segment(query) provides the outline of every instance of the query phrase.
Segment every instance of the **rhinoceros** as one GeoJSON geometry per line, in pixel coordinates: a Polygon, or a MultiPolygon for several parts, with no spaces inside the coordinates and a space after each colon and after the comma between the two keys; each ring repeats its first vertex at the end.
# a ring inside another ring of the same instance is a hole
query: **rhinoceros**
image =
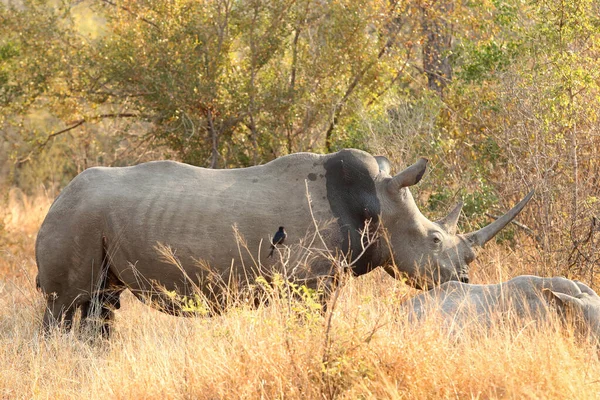
{"type": "Polygon", "coordinates": [[[561,277],[545,278],[523,274],[503,283],[482,285],[459,282],[448,282],[414,297],[402,304],[402,311],[408,315],[410,321],[424,320],[433,317],[441,317],[445,326],[455,329],[471,326],[485,329],[491,327],[497,318],[504,318],[517,324],[544,321],[553,313],[558,313],[561,318],[569,316],[573,318],[580,333],[590,333],[600,340],[600,297],[589,287],[582,282],[561,277]]]}
{"type": "Polygon", "coordinates": [[[421,214],[408,188],[418,182],[426,171],[427,160],[423,158],[394,176],[390,175],[390,162],[384,157],[375,157],[364,151],[348,149],[327,155],[300,153],[283,156],[263,165],[237,169],[219,170],[201,168],[171,161],[156,161],[129,167],[96,167],[85,170],[68,184],[53,203],[38,233],[36,245],[37,284],[48,297],[43,326],[49,326],[62,319],[68,327],[74,310],[80,306],[84,319],[93,300],[100,304],[100,319],[108,321],[119,304],[119,294],[126,289],[173,315],[182,313],[181,307],[169,305],[169,296],[188,296],[192,288],[212,299],[218,298],[217,281],[229,284],[233,281],[251,282],[265,271],[286,267],[286,278],[301,280],[309,286],[333,273],[331,255],[342,257],[353,274],[362,275],[381,265],[393,276],[405,275],[414,286],[427,287],[451,280],[468,280],[468,264],[474,260],[479,249],[520,212],[531,197],[531,193],[505,215],[478,231],[461,235],[455,233],[461,205],[453,209],[447,217],[433,223],[421,214]],[[274,257],[268,258],[273,233],[281,226],[287,231],[286,245],[278,245],[274,257]],[[159,246],[169,246],[172,257],[157,254],[159,246]]]}

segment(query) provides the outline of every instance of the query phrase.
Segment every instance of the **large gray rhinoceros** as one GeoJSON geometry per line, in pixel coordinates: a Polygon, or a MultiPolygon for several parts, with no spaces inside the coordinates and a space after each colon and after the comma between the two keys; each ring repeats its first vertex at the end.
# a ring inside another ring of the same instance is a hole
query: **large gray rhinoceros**
{"type": "Polygon", "coordinates": [[[238,281],[253,282],[258,274],[285,266],[286,277],[301,280],[314,287],[318,279],[332,275],[332,261],[324,254],[343,255],[355,275],[362,275],[381,265],[394,276],[402,274],[415,286],[426,287],[451,280],[468,280],[468,266],[480,248],[519,213],[531,197],[531,193],[508,213],[481,230],[465,235],[455,235],[460,206],[439,222],[431,222],[420,213],[408,188],[420,180],[426,169],[427,160],[423,159],[394,176],[390,176],[390,163],[385,157],[375,157],[363,151],[350,149],[327,155],[301,153],[284,156],[266,164],[242,169],[216,170],[200,168],[169,161],[152,162],[124,168],[91,168],[81,173],[65,188],[52,205],[38,234],[36,248],[39,287],[49,296],[43,323],[46,327],[63,318],[67,327],[76,308],[81,306],[84,319],[91,304],[100,304],[101,319],[111,319],[111,309],[118,308],[120,293],[127,288],[141,299],[150,299],[164,311],[178,314],[182,310],[168,304],[170,294],[189,295],[191,288],[199,289],[209,298],[218,298],[217,284],[238,281]],[[288,237],[269,259],[272,236],[281,225],[285,227],[288,237]],[[170,246],[175,258],[158,255],[157,247],[170,246]]]}

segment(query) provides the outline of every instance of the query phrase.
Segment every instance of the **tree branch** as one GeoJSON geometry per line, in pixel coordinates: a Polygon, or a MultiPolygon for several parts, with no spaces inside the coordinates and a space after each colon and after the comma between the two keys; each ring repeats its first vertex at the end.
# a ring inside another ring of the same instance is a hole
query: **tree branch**
{"type": "MultiPolygon", "coordinates": [[[[516,220],[512,220],[511,223],[518,227],[534,238],[538,243],[542,244],[542,239],[540,235],[536,234],[536,232],[532,229],[526,225],[516,220]]],[[[496,220],[500,218],[500,216],[494,215],[490,213],[485,213],[486,216],[492,219],[496,220]]]]}
{"type": "Polygon", "coordinates": [[[208,108],[206,113],[208,125],[208,130],[210,134],[211,144],[211,161],[210,168],[215,169],[218,167],[218,160],[219,156],[218,147],[218,133],[215,128],[211,110],[208,108]]]}
{"type": "Polygon", "coordinates": [[[77,128],[87,122],[100,120],[106,118],[121,118],[138,117],[138,114],[130,113],[107,113],[85,118],[72,122],[70,126],[59,131],[49,134],[44,141],[39,143],[34,149],[29,152],[27,156],[20,159],[15,162],[15,165],[18,167],[31,160],[32,155],[37,152],[41,150],[49,143],[51,139],[77,128]]]}
{"type": "Polygon", "coordinates": [[[145,18],[138,15],[133,11],[127,7],[119,5],[109,0],[100,0],[107,4],[115,7],[125,11],[127,12],[136,18],[152,26],[158,30],[160,31],[161,30],[159,26],[155,23],[145,18]]]}
{"type": "Polygon", "coordinates": [[[390,89],[392,88],[397,81],[403,74],[406,68],[409,64],[409,61],[412,54],[412,45],[408,51],[406,59],[404,63],[401,68],[397,71],[396,75],[392,78],[388,85],[377,93],[371,98],[367,104],[367,107],[371,106],[377,100],[390,89]]]}
{"type": "Polygon", "coordinates": [[[326,132],[326,139],[325,143],[327,151],[331,153],[333,130],[334,130],[342,110],[350,96],[369,69],[378,63],[388,50],[393,45],[400,30],[400,26],[396,26],[392,35],[381,48],[375,60],[374,60],[369,63],[354,76],[354,78],[350,84],[341,100],[335,108],[333,116],[329,126],[326,132]]]}

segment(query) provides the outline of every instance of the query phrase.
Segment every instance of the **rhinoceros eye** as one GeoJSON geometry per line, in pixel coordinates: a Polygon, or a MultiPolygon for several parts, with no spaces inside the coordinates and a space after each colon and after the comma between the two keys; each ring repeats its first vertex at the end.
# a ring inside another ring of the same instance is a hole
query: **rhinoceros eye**
{"type": "Polygon", "coordinates": [[[438,244],[441,243],[441,239],[439,237],[435,236],[433,239],[434,243],[438,244]]]}

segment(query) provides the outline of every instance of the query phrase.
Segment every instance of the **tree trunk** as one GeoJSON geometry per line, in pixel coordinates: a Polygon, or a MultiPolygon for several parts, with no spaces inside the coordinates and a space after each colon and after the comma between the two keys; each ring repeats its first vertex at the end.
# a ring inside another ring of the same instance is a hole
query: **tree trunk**
{"type": "Polygon", "coordinates": [[[207,111],[207,116],[208,128],[210,136],[211,142],[211,161],[210,168],[214,169],[218,168],[218,161],[219,157],[218,146],[218,133],[215,128],[211,110],[209,108],[207,111]]]}
{"type": "Polygon", "coordinates": [[[422,12],[422,28],[424,36],[423,53],[423,69],[427,77],[429,89],[436,92],[440,96],[442,96],[443,90],[452,78],[452,69],[449,58],[452,43],[451,24],[447,21],[448,14],[452,12],[453,8],[453,2],[446,0],[442,0],[429,5],[423,5],[420,7],[422,12]]]}

